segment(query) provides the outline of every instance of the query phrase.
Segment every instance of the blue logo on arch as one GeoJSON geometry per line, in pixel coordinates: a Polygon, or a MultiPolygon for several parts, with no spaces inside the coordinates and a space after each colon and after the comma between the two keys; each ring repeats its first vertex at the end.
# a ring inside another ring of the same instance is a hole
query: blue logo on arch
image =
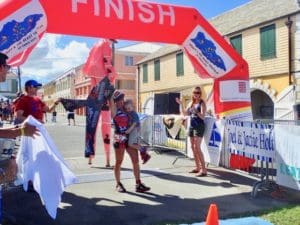
{"type": "Polygon", "coordinates": [[[44,15],[42,14],[34,14],[27,16],[22,22],[18,22],[15,20],[8,22],[4,25],[2,30],[0,30],[0,51],[7,49],[15,43],[19,41],[29,33],[35,28],[37,23],[44,15]]]}
{"type": "Polygon", "coordinates": [[[200,32],[198,32],[196,37],[192,39],[191,40],[199,50],[200,50],[207,60],[209,60],[212,64],[221,69],[225,71],[226,71],[226,67],[224,62],[221,56],[220,56],[216,53],[216,49],[217,49],[214,43],[210,40],[206,39],[204,33],[200,32]]]}

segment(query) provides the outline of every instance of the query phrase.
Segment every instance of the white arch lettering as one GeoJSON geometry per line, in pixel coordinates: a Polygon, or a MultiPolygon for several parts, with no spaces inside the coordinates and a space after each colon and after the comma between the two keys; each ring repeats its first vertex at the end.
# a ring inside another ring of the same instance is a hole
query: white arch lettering
{"type": "Polygon", "coordinates": [[[105,17],[110,18],[111,14],[111,9],[113,9],[116,15],[119,19],[124,19],[124,12],[123,7],[122,0],[117,0],[118,2],[118,7],[117,4],[112,1],[114,0],[105,0],[105,17]]]}
{"type": "MultiPolygon", "coordinates": [[[[145,2],[137,2],[135,6],[132,0],[123,1],[121,0],[105,0],[103,1],[105,12],[105,17],[108,18],[114,17],[112,15],[113,11],[118,19],[123,20],[125,19],[124,13],[125,11],[125,7],[127,7],[128,21],[134,21],[135,13],[136,13],[139,20],[144,23],[153,23],[156,19],[160,25],[165,25],[168,17],[169,17],[169,26],[176,26],[176,20],[175,11],[172,6],[155,5],[157,8],[157,14],[156,11],[152,4],[145,2]],[[123,4],[126,2],[128,4],[123,4]]],[[[72,13],[79,13],[78,5],[81,4],[87,4],[85,5],[93,4],[93,10],[94,8],[93,15],[96,16],[100,16],[101,2],[102,1],[98,0],[93,0],[93,3],[90,3],[86,0],[72,0],[72,13]]]]}
{"type": "Polygon", "coordinates": [[[128,7],[129,13],[129,21],[134,21],[134,8],[131,0],[127,0],[128,7]]]}
{"type": "Polygon", "coordinates": [[[100,14],[100,5],[98,0],[94,0],[94,15],[99,16],[100,14]]]}
{"type": "Polygon", "coordinates": [[[142,13],[138,13],[138,17],[142,22],[147,23],[152,23],[155,19],[155,14],[152,9],[153,8],[152,5],[149,4],[144,2],[138,2],[138,7],[140,10],[141,11],[148,15],[148,17],[147,17],[142,13]]]}
{"type": "MultiPolygon", "coordinates": [[[[72,0],[72,12],[74,13],[78,13],[78,3],[87,4],[87,0],[72,0]]],[[[96,1],[98,0],[94,0],[96,1]]]]}
{"type": "Polygon", "coordinates": [[[159,13],[159,24],[164,24],[164,18],[165,16],[169,16],[170,18],[170,24],[171,26],[175,26],[175,14],[174,9],[170,6],[168,7],[169,11],[164,11],[163,7],[161,6],[163,5],[158,5],[159,13]]]}

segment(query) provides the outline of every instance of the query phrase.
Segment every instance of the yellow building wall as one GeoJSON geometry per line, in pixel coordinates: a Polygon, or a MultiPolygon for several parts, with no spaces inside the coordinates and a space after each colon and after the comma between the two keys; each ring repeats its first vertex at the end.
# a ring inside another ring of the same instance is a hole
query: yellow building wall
{"type": "Polygon", "coordinates": [[[265,83],[269,84],[270,86],[270,88],[274,89],[276,92],[275,96],[282,92],[285,89],[289,86],[289,78],[287,74],[285,75],[280,75],[264,77],[259,78],[265,83]]]}
{"type": "Polygon", "coordinates": [[[188,58],[184,55],[184,76],[176,76],[176,53],[175,53],[160,57],[160,81],[154,81],[154,60],[147,62],[148,66],[148,83],[143,83],[143,68],[141,64],[140,79],[140,93],[151,92],[156,92],[156,93],[169,91],[174,90],[179,90],[184,89],[189,87],[200,86],[208,83],[212,83],[212,79],[203,79],[198,76],[194,71],[194,69],[191,63],[188,58]]]}
{"type": "Polygon", "coordinates": [[[286,18],[280,20],[249,29],[243,32],[242,31],[243,49],[243,58],[248,62],[249,68],[250,78],[257,77],[288,73],[289,62],[288,61],[288,29],[285,24],[286,18]],[[276,30],[276,57],[272,59],[262,60],[260,58],[260,28],[264,27],[268,25],[275,24],[276,30]]]}

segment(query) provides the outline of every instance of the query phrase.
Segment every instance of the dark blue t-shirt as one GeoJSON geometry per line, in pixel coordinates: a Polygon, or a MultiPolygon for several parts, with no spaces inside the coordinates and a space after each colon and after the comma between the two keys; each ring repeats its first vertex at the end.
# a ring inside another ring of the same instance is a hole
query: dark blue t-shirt
{"type": "Polygon", "coordinates": [[[128,113],[128,114],[130,118],[130,124],[135,123],[136,123],[136,127],[139,127],[140,126],[140,122],[139,117],[136,111],[131,111],[129,112],[128,113]]]}

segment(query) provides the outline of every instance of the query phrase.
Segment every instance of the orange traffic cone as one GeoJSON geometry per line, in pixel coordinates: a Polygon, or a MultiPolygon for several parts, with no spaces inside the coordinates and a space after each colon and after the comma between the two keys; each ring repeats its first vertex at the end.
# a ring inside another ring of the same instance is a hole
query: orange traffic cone
{"type": "Polygon", "coordinates": [[[218,216],[218,212],[217,205],[215,204],[211,204],[209,208],[208,214],[206,220],[206,225],[219,225],[218,216]]]}

